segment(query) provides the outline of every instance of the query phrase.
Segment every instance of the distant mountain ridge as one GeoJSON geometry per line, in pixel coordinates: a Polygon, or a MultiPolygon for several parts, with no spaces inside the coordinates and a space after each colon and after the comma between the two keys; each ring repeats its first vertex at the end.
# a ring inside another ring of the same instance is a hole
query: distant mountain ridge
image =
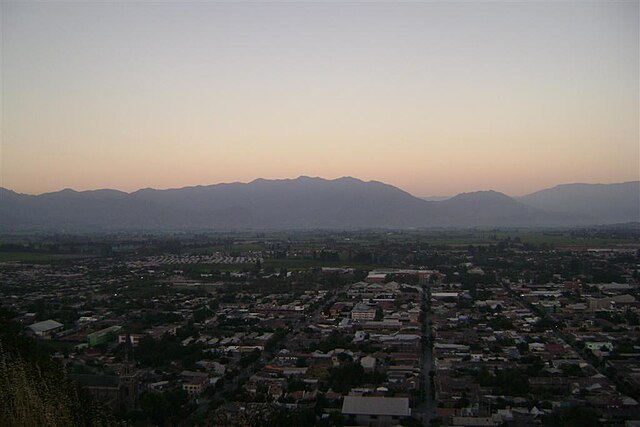
{"type": "Polygon", "coordinates": [[[602,185],[582,184],[557,186],[516,199],[495,191],[482,191],[463,194],[437,201],[418,198],[396,187],[377,181],[363,181],[349,176],[332,180],[302,176],[297,178],[276,180],[257,179],[248,183],[233,183],[160,190],[147,188],[130,193],[107,189],[78,192],[70,189],[35,196],[20,194],[0,187],[0,231],[34,230],[65,231],[148,230],[252,229],[323,229],[448,227],[505,226],[555,226],[640,221],[640,182],[602,185]],[[636,210],[631,206],[636,200],[636,210]]]}
{"type": "Polygon", "coordinates": [[[555,187],[543,190],[518,198],[521,202],[540,209],[553,212],[576,214],[577,213],[584,213],[597,222],[608,223],[637,221],[640,216],[640,180],[622,183],[608,184],[588,184],[580,183],[559,185],[555,187]]]}

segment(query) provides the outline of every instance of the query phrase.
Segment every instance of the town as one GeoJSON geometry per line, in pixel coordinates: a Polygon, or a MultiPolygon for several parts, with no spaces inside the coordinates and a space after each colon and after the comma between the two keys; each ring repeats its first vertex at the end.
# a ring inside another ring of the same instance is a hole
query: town
{"type": "Polygon", "coordinates": [[[637,228],[604,227],[541,232],[520,230],[296,232],[159,235],[7,236],[0,247],[0,305],[11,321],[42,345],[66,374],[119,422],[139,426],[207,425],[378,426],[514,426],[599,425],[632,426],[640,424],[640,232],[637,228]]]}

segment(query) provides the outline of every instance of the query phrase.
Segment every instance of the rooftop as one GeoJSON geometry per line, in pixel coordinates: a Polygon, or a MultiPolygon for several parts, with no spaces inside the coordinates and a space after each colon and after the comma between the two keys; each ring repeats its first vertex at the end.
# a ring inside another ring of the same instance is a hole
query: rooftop
{"type": "Polygon", "coordinates": [[[50,319],[33,324],[27,327],[36,333],[40,332],[44,332],[58,328],[63,327],[63,324],[51,319],[50,319]]]}
{"type": "Polygon", "coordinates": [[[409,399],[404,397],[398,398],[376,397],[354,396],[346,396],[343,403],[342,414],[365,415],[411,416],[411,411],[409,407],[409,399]]]}

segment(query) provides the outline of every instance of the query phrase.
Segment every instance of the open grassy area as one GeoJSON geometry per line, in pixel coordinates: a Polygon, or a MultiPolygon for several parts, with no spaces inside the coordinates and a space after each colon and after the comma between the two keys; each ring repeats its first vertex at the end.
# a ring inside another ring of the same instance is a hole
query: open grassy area
{"type": "Polygon", "coordinates": [[[547,230],[515,229],[513,230],[466,230],[420,231],[391,234],[383,237],[389,241],[415,240],[433,245],[465,245],[496,244],[502,241],[519,239],[522,243],[526,243],[539,245],[544,243],[558,247],[562,246],[587,247],[614,246],[640,242],[637,233],[628,233],[625,237],[619,234],[608,236],[604,232],[593,235],[573,230],[547,230]]]}
{"type": "Polygon", "coordinates": [[[253,243],[236,243],[238,244],[226,245],[213,245],[201,248],[197,248],[189,252],[196,254],[206,254],[218,252],[225,253],[230,252],[242,252],[257,251],[264,250],[264,246],[259,244],[253,243]]]}
{"type": "Polygon", "coordinates": [[[174,270],[178,270],[189,271],[197,273],[203,273],[205,274],[215,272],[232,272],[237,271],[250,270],[254,268],[254,264],[175,264],[171,265],[164,265],[162,268],[169,271],[174,270]]]}
{"type": "MultiPolygon", "coordinates": [[[[522,242],[539,245],[543,243],[556,246],[592,247],[621,245],[633,243],[640,243],[640,232],[638,228],[629,227],[623,230],[600,228],[573,228],[541,229],[529,228],[486,228],[464,229],[425,229],[352,231],[334,232],[328,231],[324,233],[316,232],[292,232],[270,233],[267,238],[278,240],[288,241],[295,247],[310,250],[320,250],[327,247],[339,248],[337,247],[353,246],[361,248],[371,248],[376,247],[383,242],[390,244],[404,244],[409,242],[424,243],[434,246],[446,245],[456,246],[497,244],[501,241],[518,239],[522,242]]],[[[251,245],[253,249],[260,246],[252,241],[251,245]]]]}
{"type": "Polygon", "coordinates": [[[269,259],[264,262],[263,266],[271,266],[277,269],[284,267],[288,269],[322,267],[350,267],[360,269],[371,269],[376,268],[371,265],[350,263],[346,261],[330,261],[306,259],[269,259]]]}

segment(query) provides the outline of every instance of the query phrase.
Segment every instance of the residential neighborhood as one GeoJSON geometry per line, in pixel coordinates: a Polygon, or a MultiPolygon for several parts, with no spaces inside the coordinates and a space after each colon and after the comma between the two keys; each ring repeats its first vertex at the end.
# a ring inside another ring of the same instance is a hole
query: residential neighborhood
{"type": "Polygon", "coordinates": [[[237,239],[235,246],[243,249],[227,256],[209,255],[183,241],[178,255],[155,250],[152,243],[136,242],[128,251],[45,261],[7,261],[0,263],[0,303],[27,335],[41,343],[68,376],[116,418],[132,425],[230,425],[511,426],[596,425],[633,426],[640,421],[640,254],[638,245],[553,247],[505,237],[474,245],[429,244],[428,237],[372,235],[314,237],[302,235],[237,239]]]}

